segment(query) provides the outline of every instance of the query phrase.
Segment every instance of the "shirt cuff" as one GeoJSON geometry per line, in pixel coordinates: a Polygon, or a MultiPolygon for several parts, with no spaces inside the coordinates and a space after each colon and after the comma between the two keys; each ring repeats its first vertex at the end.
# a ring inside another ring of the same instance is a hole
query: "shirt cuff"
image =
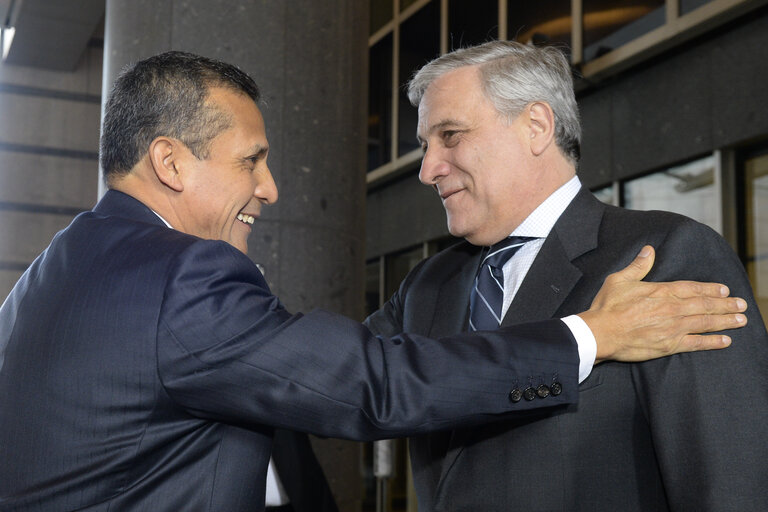
{"type": "Polygon", "coordinates": [[[573,335],[578,345],[579,359],[579,383],[583,382],[590,374],[594,365],[597,350],[596,341],[591,330],[583,319],[575,314],[562,319],[573,335]]]}

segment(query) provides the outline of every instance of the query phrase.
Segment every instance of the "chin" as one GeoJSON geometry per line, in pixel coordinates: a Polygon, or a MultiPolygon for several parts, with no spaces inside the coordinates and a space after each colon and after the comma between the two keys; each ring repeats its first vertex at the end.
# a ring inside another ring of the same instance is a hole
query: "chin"
{"type": "Polygon", "coordinates": [[[451,235],[458,238],[463,238],[472,243],[472,234],[467,229],[463,229],[449,222],[448,225],[448,230],[451,235]]]}

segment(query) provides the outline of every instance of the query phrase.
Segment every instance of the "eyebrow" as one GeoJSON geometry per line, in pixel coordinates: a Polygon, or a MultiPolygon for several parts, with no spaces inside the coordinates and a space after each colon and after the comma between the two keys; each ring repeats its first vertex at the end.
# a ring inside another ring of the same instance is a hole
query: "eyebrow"
{"type": "MultiPolygon", "coordinates": [[[[455,119],[448,118],[441,121],[429,127],[427,131],[427,135],[446,128],[453,127],[462,127],[465,125],[463,123],[455,119]]],[[[416,138],[419,143],[423,143],[424,139],[417,132],[416,138]]]]}
{"type": "Polygon", "coordinates": [[[267,154],[269,150],[269,146],[263,146],[259,144],[256,144],[247,151],[247,156],[243,159],[249,159],[253,157],[262,157],[267,154]]]}

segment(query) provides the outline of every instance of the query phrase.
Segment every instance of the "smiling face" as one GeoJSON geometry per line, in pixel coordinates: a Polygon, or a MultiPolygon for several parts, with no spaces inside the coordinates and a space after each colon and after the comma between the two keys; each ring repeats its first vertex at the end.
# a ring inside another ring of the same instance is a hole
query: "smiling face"
{"type": "Polygon", "coordinates": [[[260,215],[262,205],[274,203],[278,198],[277,188],[267,165],[268,144],[263,118],[256,104],[246,95],[223,88],[212,88],[207,102],[216,106],[231,117],[231,126],[213,139],[207,159],[198,159],[187,150],[184,158],[185,168],[182,197],[183,206],[177,229],[202,238],[226,241],[245,254],[248,250],[247,241],[253,223],[260,215]]]}
{"type": "Polygon", "coordinates": [[[509,235],[538,205],[540,194],[536,189],[537,184],[529,147],[530,131],[525,109],[511,124],[500,116],[482,91],[479,73],[476,67],[463,67],[442,75],[428,87],[419,105],[418,136],[424,152],[419,178],[423,183],[434,187],[441,197],[446,213],[450,233],[477,245],[490,245],[509,235]]]}

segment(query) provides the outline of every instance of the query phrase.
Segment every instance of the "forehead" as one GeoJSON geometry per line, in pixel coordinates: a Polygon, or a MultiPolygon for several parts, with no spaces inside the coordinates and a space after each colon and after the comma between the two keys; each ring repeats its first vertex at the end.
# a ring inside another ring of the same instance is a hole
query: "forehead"
{"type": "Polygon", "coordinates": [[[243,93],[229,89],[217,87],[211,89],[208,101],[214,104],[226,113],[231,116],[233,129],[251,137],[266,138],[264,120],[259,108],[253,100],[247,95],[243,93]]]}
{"type": "Polygon", "coordinates": [[[479,69],[474,66],[467,66],[446,73],[432,82],[425,92],[419,104],[418,113],[419,122],[418,127],[419,136],[426,135],[434,126],[451,121],[460,121],[475,114],[486,111],[492,106],[482,90],[479,69]]]}

